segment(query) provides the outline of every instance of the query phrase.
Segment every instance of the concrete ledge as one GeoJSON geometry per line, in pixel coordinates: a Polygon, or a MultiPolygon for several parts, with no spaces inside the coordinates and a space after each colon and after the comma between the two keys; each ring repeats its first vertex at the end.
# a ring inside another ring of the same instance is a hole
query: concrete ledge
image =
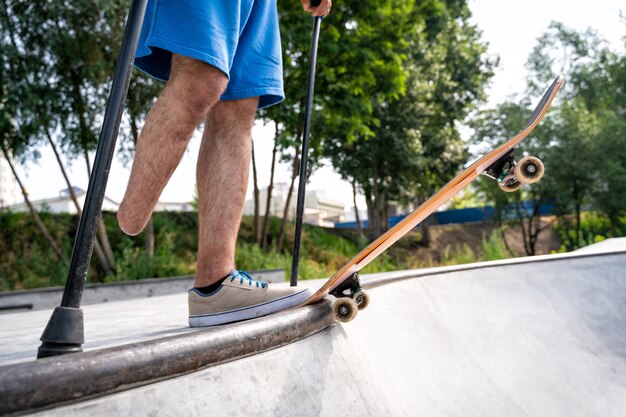
{"type": "MultiPolygon", "coordinates": [[[[85,284],[81,305],[87,305],[164,295],[175,293],[184,293],[193,286],[193,276],[181,276],[179,277],[143,279],[140,280],[126,281],[114,283],[101,283],[85,284]]],[[[60,305],[64,287],[52,287],[40,289],[0,292],[0,312],[13,312],[21,310],[37,310],[53,308],[60,305]]],[[[279,269],[272,270],[266,270],[248,271],[258,280],[270,282],[285,282],[285,270],[279,269]]]]}
{"type": "Polygon", "coordinates": [[[200,330],[192,333],[94,351],[43,359],[31,362],[0,367],[0,414],[22,414],[80,400],[121,391],[188,373],[280,347],[322,331],[334,322],[329,300],[314,305],[286,311],[270,316],[226,326],[200,330]]]}

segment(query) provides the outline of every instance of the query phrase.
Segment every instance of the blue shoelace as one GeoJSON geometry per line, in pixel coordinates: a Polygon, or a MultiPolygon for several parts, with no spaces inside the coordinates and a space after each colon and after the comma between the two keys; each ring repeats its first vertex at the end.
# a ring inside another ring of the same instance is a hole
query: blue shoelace
{"type": "Polygon", "coordinates": [[[242,270],[238,270],[235,274],[231,275],[230,283],[231,282],[238,278],[240,279],[240,284],[243,284],[246,279],[248,280],[248,284],[251,285],[256,284],[257,287],[265,288],[268,284],[265,282],[260,281],[262,282],[257,281],[251,276],[246,272],[242,270]]]}

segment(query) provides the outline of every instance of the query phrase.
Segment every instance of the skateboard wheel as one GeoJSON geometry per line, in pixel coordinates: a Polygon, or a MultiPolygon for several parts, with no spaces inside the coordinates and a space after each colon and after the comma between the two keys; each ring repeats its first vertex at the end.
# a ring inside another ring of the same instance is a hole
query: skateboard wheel
{"type": "Polygon", "coordinates": [[[370,300],[369,295],[363,290],[359,290],[353,295],[353,299],[356,303],[358,307],[358,310],[362,310],[366,308],[369,304],[370,300]]]}
{"type": "Polygon", "coordinates": [[[513,192],[519,190],[523,185],[524,184],[516,179],[510,179],[510,180],[503,182],[498,183],[500,189],[506,192],[513,192]]]}
{"type": "Polygon", "coordinates": [[[542,178],[545,171],[544,165],[540,159],[532,156],[522,158],[515,166],[514,169],[514,174],[516,178],[522,183],[526,184],[530,184],[534,183],[538,181],[542,178]]]}
{"type": "Polygon", "coordinates": [[[344,297],[336,300],[333,305],[333,313],[334,317],[337,321],[344,322],[348,322],[354,319],[358,312],[358,305],[354,300],[350,298],[344,297]]]}

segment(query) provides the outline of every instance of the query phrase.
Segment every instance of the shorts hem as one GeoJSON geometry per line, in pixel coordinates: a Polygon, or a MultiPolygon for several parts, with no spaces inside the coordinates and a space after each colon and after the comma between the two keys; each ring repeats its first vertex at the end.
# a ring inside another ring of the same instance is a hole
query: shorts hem
{"type": "MultiPolygon", "coordinates": [[[[150,36],[145,40],[145,46],[150,49],[152,54],[152,48],[155,47],[163,49],[169,52],[181,55],[202,61],[216,68],[225,74],[230,79],[228,64],[227,66],[223,60],[211,55],[195,49],[178,45],[156,37],[150,36]]],[[[158,69],[152,66],[141,58],[148,58],[150,54],[135,57],[141,61],[135,63],[136,67],[156,78],[167,81],[170,74],[162,69],[158,69]]]]}
{"type": "Polygon", "coordinates": [[[236,100],[254,97],[259,97],[259,103],[258,108],[260,109],[268,107],[283,101],[285,98],[283,89],[276,87],[256,87],[233,91],[228,91],[221,95],[221,100],[225,101],[232,100],[236,100]]]}
{"type": "MultiPolygon", "coordinates": [[[[148,75],[158,80],[166,82],[168,81],[168,75],[164,76],[164,72],[152,66],[145,61],[141,60],[141,57],[136,57],[134,63],[133,62],[134,67],[148,75]]],[[[148,55],[144,55],[145,58],[148,55]]]]}

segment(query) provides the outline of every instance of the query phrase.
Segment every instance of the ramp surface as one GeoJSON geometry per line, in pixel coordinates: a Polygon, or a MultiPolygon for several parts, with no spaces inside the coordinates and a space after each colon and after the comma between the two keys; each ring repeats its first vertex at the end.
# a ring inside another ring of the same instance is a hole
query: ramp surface
{"type": "Polygon", "coordinates": [[[626,253],[616,251],[582,256],[547,256],[524,262],[497,262],[467,269],[441,270],[434,275],[403,279],[370,290],[371,305],[349,324],[332,326],[312,336],[280,348],[171,379],[102,397],[41,412],[45,416],[112,415],[205,416],[339,416],[622,416],[626,415],[626,253]]]}

